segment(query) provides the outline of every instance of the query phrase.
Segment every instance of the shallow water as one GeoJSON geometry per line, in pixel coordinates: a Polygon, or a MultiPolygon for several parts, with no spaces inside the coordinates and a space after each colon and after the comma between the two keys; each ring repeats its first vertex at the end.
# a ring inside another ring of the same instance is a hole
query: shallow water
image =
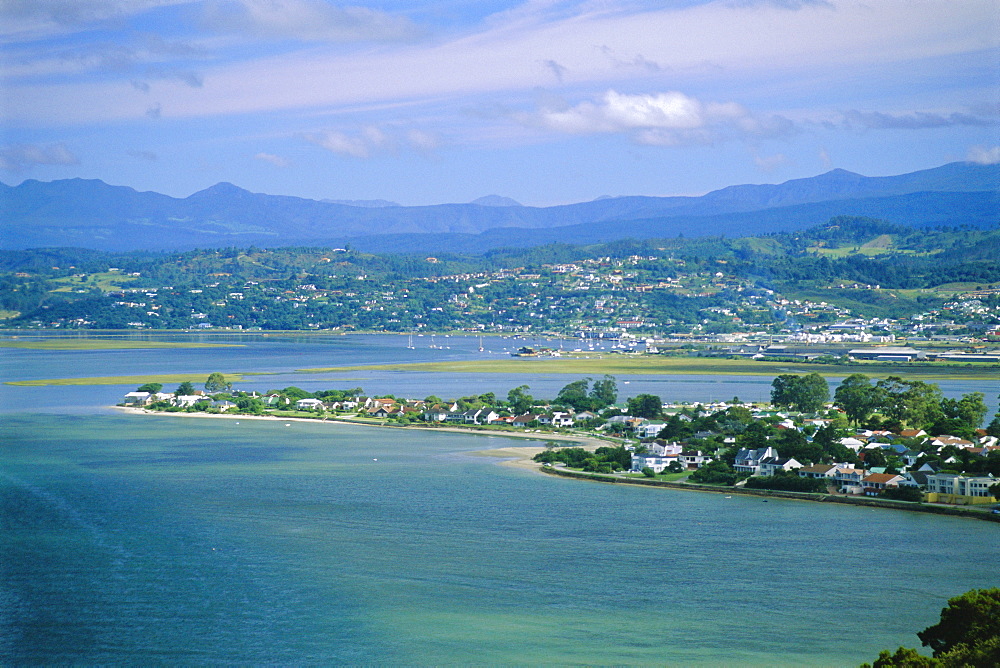
{"type": "MultiPolygon", "coordinates": [[[[101,409],[116,388],[24,388],[5,386],[0,444],[0,663],[519,664],[558,663],[716,665],[854,665],[874,659],[880,649],[920,645],[914,633],[935,621],[947,598],[974,587],[996,586],[1000,536],[995,524],[945,517],[801,502],[604,485],[548,477],[500,465],[469,452],[524,443],[503,438],[322,424],[126,415],[101,409]]],[[[66,356],[55,354],[32,362],[52,378],[65,371],[66,356]]],[[[164,366],[191,366],[187,351],[156,351],[164,366]]],[[[438,374],[406,382],[438,394],[438,374]]]]}

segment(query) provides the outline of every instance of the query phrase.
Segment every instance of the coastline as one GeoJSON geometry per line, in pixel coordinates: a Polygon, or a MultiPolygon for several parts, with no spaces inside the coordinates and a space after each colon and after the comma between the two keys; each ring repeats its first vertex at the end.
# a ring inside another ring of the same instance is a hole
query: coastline
{"type": "MultiPolygon", "coordinates": [[[[578,446],[591,451],[603,446],[618,446],[618,443],[591,436],[537,432],[510,432],[490,431],[455,426],[405,425],[390,425],[356,421],[347,418],[331,419],[320,419],[297,417],[284,417],[269,415],[259,415],[189,412],[175,412],[153,411],[142,408],[115,405],[110,408],[126,414],[141,415],[159,415],[194,418],[215,419],[278,421],[323,424],[350,425],[374,428],[442,432],[481,436],[489,436],[528,440],[557,441],[578,446]]],[[[508,459],[500,464],[539,471],[543,467],[531,459],[536,453],[546,450],[544,446],[512,446],[508,447],[471,451],[467,455],[503,458],[508,459]]]]}
{"type": "MultiPolygon", "coordinates": [[[[473,456],[501,458],[500,465],[534,472],[540,475],[551,475],[601,483],[654,487],[693,492],[778,498],[819,503],[837,503],[877,508],[965,517],[1000,523],[1000,515],[958,506],[941,506],[930,504],[913,504],[869,497],[840,496],[829,494],[816,495],[804,493],[730,487],[719,487],[682,482],[673,482],[590,473],[557,467],[546,467],[532,460],[534,455],[545,450],[544,446],[513,446],[472,451],[464,453],[473,456]]],[[[433,431],[483,436],[493,436],[522,439],[560,441],[593,451],[598,447],[619,444],[591,436],[576,436],[568,434],[555,434],[496,432],[452,426],[401,426],[377,424],[341,419],[334,420],[260,415],[191,413],[182,412],[170,413],[123,406],[113,406],[120,412],[137,415],[163,415],[196,418],[242,419],[348,425],[393,429],[433,431]]]]}

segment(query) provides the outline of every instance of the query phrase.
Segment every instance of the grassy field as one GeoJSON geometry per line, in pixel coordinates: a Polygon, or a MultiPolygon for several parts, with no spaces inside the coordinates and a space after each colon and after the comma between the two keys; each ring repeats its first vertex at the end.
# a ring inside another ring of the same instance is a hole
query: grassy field
{"type": "MultiPolygon", "coordinates": [[[[59,386],[82,385],[133,385],[137,387],[144,384],[154,382],[162,384],[168,392],[172,390],[168,386],[188,381],[196,386],[205,383],[209,373],[180,373],[174,374],[132,376],[116,376],[29,380],[17,381],[9,381],[4,384],[18,386],[59,386]]],[[[243,380],[244,376],[252,374],[225,373],[226,381],[231,382],[237,382],[243,380]]]]}
{"type": "Polygon", "coordinates": [[[863,373],[874,376],[897,375],[915,379],[967,378],[972,379],[996,379],[1000,374],[1000,369],[995,365],[972,365],[860,363],[855,365],[817,364],[714,358],[608,356],[600,358],[562,358],[548,359],[514,358],[510,359],[336,367],[316,369],[301,369],[299,373],[313,373],[378,370],[426,372],[510,373],[548,373],[586,375],[705,374],[754,375],[773,376],[786,373],[803,374],[817,372],[824,376],[845,376],[854,373],[863,373]]]}
{"type": "Polygon", "coordinates": [[[242,344],[227,344],[192,342],[175,342],[77,338],[61,338],[57,339],[25,340],[0,340],[0,347],[60,351],[111,350],[174,348],[209,348],[242,347],[242,344]]]}
{"type": "Polygon", "coordinates": [[[52,292],[69,292],[77,290],[88,290],[96,288],[102,292],[107,292],[121,290],[125,284],[137,280],[137,278],[116,272],[101,272],[78,277],[74,276],[52,279],[50,282],[61,285],[52,292]]]}

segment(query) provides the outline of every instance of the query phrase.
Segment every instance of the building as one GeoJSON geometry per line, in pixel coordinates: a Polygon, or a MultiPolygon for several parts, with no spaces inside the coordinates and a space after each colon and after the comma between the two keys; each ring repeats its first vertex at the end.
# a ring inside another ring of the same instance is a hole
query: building
{"type": "Polygon", "coordinates": [[[927,474],[927,501],[933,503],[941,503],[963,505],[978,505],[994,503],[996,500],[988,489],[998,481],[992,475],[982,476],[966,476],[958,474],[943,473],[927,474]]]}

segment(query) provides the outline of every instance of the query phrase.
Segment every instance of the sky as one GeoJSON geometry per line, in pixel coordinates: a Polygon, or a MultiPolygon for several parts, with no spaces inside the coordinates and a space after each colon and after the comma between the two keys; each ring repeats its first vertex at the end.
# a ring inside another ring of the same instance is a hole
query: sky
{"type": "Polygon", "coordinates": [[[466,202],[495,193],[535,207],[622,195],[696,195],[737,183],[778,183],[840,168],[870,176],[907,173],[956,161],[1000,163],[1000,13],[995,0],[457,0],[336,2],[329,0],[0,0],[0,180],[7,185],[79,177],[182,197],[224,181],[255,192],[337,200],[385,199],[408,205],[466,202]]]}

